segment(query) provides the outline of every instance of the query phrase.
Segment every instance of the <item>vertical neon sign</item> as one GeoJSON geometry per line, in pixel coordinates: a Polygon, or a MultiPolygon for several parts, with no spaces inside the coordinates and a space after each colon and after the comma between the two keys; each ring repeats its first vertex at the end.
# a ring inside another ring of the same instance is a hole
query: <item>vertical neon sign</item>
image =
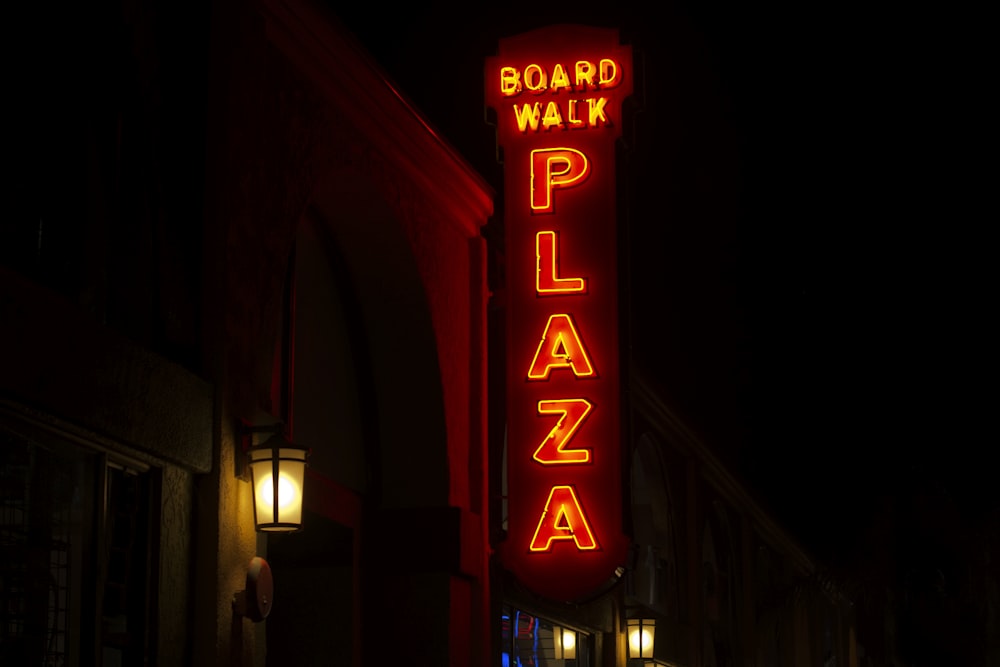
{"type": "Polygon", "coordinates": [[[625,561],[629,543],[622,530],[622,505],[615,180],[615,144],[620,135],[621,102],[632,92],[631,48],[620,44],[616,30],[570,25],[549,27],[501,40],[497,56],[486,59],[486,104],[496,112],[498,141],[504,150],[507,301],[507,433],[508,531],[497,553],[505,568],[534,593],[556,600],[573,601],[601,590],[625,561]]]}

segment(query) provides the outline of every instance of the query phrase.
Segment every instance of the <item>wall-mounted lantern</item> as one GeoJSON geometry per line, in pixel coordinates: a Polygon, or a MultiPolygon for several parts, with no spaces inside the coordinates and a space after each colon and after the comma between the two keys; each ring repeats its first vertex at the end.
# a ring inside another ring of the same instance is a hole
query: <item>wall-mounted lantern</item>
{"type": "Polygon", "coordinates": [[[293,532],[302,529],[302,515],[306,461],[308,450],[287,440],[284,434],[284,424],[262,427],[242,427],[242,433],[248,434],[272,432],[271,437],[261,443],[250,446],[246,451],[254,502],[254,517],[256,530],[260,532],[293,532]]]}
{"type": "Polygon", "coordinates": [[[554,658],[560,660],[575,660],[577,656],[577,631],[559,626],[553,626],[554,648],[554,658]]]}
{"type": "Polygon", "coordinates": [[[655,636],[655,619],[631,618],[627,620],[627,631],[629,655],[629,659],[652,659],[655,636]]]}

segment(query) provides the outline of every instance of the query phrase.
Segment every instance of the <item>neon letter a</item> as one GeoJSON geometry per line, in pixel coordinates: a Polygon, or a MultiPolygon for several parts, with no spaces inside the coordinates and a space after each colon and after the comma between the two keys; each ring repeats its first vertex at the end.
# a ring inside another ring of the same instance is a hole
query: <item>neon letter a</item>
{"type": "Polygon", "coordinates": [[[550,551],[553,540],[573,540],[579,550],[592,550],[598,547],[572,486],[553,486],[530,545],[530,550],[534,552],[550,551]]]}

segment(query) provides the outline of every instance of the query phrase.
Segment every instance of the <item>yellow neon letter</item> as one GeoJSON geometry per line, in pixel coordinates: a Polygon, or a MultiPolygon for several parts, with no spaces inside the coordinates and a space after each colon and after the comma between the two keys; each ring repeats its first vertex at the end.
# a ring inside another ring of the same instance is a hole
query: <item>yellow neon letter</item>
{"type": "Polygon", "coordinates": [[[580,86],[585,83],[587,87],[593,87],[594,83],[594,77],[596,70],[594,63],[587,61],[577,61],[575,67],[575,83],[577,90],[581,90],[580,86]]]}
{"type": "Polygon", "coordinates": [[[547,130],[554,126],[562,126],[563,122],[558,104],[551,100],[547,105],[544,116],[542,120],[542,124],[547,130]]]}
{"type": "Polygon", "coordinates": [[[553,70],[550,87],[553,91],[557,91],[560,89],[570,89],[570,80],[562,64],[556,64],[553,70]]]}
{"type": "Polygon", "coordinates": [[[597,544],[585,515],[571,486],[553,486],[529,547],[531,551],[538,552],[549,551],[554,540],[573,540],[579,550],[594,550],[597,544]]]}
{"type": "Polygon", "coordinates": [[[505,66],[500,68],[500,91],[503,96],[511,96],[515,95],[521,91],[520,72],[514,67],[505,66]]]}
{"type": "Polygon", "coordinates": [[[602,97],[597,99],[591,98],[587,100],[589,108],[589,125],[592,127],[596,127],[599,120],[606,124],[608,123],[608,119],[604,111],[604,109],[608,101],[607,97],[602,97]]]}
{"type": "Polygon", "coordinates": [[[553,231],[541,231],[536,233],[536,293],[541,294],[555,294],[583,292],[586,288],[585,278],[561,278],[557,276],[559,261],[557,241],[557,233],[553,231]]]}
{"type": "Polygon", "coordinates": [[[552,191],[557,188],[571,187],[580,183],[586,178],[590,170],[589,162],[585,154],[574,148],[554,148],[531,150],[531,207],[534,212],[541,213],[553,212],[552,191]]]}
{"type": "Polygon", "coordinates": [[[538,414],[543,415],[552,414],[560,416],[555,425],[533,454],[533,458],[543,465],[560,464],[576,464],[589,463],[591,459],[591,449],[563,449],[575,434],[592,409],[592,404],[584,398],[575,399],[542,400],[538,402],[538,414]]]}
{"type": "Polygon", "coordinates": [[[547,87],[548,81],[546,71],[537,64],[530,64],[525,69],[523,75],[524,86],[530,91],[535,92],[539,92],[544,91],[547,87]]]}
{"type": "Polygon", "coordinates": [[[519,111],[517,103],[513,107],[519,131],[525,132],[529,126],[532,130],[537,131],[538,129],[540,114],[540,104],[536,102],[533,105],[525,103],[519,111]]]}
{"type": "Polygon", "coordinates": [[[584,126],[584,121],[577,117],[577,104],[579,100],[575,99],[568,99],[568,121],[571,126],[582,127],[584,126]]]}
{"type": "Polygon", "coordinates": [[[605,58],[600,60],[599,68],[600,66],[599,85],[606,88],[615,86],[620,82],[621,74],[618,65],[614,60],[605,58]]]}
{"type": "Polygon", "coordinates": [[[528,372],[528,379],[536,380],[547,379],[552,369],[569,368],[577,378],[594,376],[594,371],[586,351],[574,326],[570,314],[554,314],[550,316],[528,372]]]}

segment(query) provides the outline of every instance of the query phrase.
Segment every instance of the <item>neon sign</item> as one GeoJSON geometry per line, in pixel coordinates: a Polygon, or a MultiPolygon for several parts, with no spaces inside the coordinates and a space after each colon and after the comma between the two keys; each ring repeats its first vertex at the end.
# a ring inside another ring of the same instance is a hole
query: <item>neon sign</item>
{"type": "MultiPolygon", "coordinates": [[[[514,66],[500,66],[499,71],[499,93],[507,98],[523,94],[562,93],[571,94],[605,90],[619,85],[622,80],[621,66],[615,59],[603,58],[596,63],[584,60],[576,61],[572,80],[565,65],[557,63],[552,67],[551,74],[541,65],[531,62],[522,70],[514,66]]],[[[583,98],[571,98],[541,102],[515,102],[511,105],[519,132],[550,130],[554,128],[569,129],[595,128],[610,123],[606,109],[609,99],[605,94],[583,98]]]]}
{"type": "Polygon", "coordinates": [[[567,602],[601,591],[625,561],[628,545],[622,526],[622,461],[619,375],[615,144],[620,134],[620,104],[631,92],[631,48],[619,44],[617,31],[576,25],[552,26],[500,41],[497,56],[486,59],[486,104],[496,111],[498,142],[504,147],[507,302],[507,535],[496,551],[503,564],[521,583],[539,595],[567,602]]]}

